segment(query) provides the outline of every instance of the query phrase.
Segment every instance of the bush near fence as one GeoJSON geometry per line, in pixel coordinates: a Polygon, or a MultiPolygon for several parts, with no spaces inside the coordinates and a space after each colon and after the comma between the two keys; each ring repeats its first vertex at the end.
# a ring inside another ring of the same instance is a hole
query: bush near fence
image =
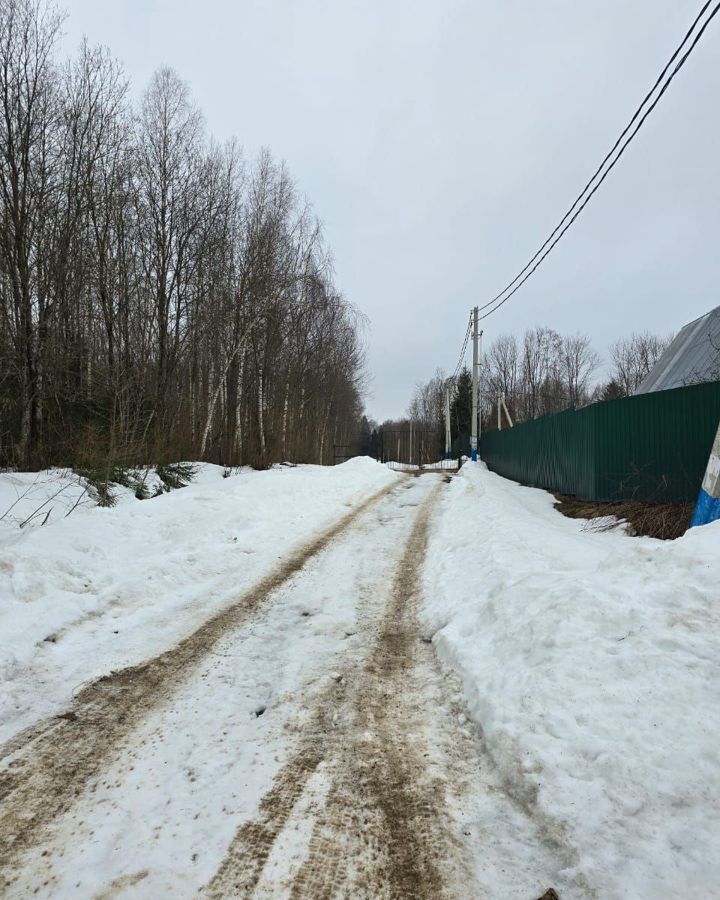
{"type": "Polygon", "coordinates": [[[480,445],[481,457],[492,471],[519,482],[592,501],[610,501],[628,499],[659,502],[694,501],[698,493],[720,417],[720,382],[711,382],[614,400],[599,402],[584,408],[541,417],[500,431],[483,432],[480,445]]]}

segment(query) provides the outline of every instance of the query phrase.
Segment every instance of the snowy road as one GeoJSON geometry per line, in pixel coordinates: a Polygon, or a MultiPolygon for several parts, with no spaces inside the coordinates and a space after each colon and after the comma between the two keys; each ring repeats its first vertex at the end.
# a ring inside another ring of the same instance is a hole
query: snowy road
{"type": "Polygon", "coordinates": [[[174,648],[140,666],[111,675],[82,690],[68,716],[7,746],[0,774],[0,854],[8,897],[212,897],[493,898],[533,900],[558,881],[570,860],[559,839],[538,828],[517,797],[511,802],[484,754],[480,737],[466,714],[456,678],[440,668],[416,617],[421,566],[436,500],[445,487],[443,475],[404,479],[310,542],[238,601],[174,648]]]}

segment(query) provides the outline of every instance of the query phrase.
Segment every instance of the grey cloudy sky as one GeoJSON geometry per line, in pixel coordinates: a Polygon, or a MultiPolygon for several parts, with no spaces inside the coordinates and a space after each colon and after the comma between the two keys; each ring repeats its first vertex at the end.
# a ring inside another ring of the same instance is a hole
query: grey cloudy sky
{"type": "MultiPolygon", "coordinates": [[[[455,366],[470,306],[487,301],[514,276],[550,232],[615,139],[700,8],[698,0],[222,0],[60,0],[70,15],[65,27],[68,53],[87,35],[91,42],[106,44],[124,64],[138,94],[159,64],[171,65],[188,81],[215,137],[237,136],[250,158],[264,145],[287,163],[301,190],[312,200],[334,251],[338,286],[369,317],[368,354],[372,386],[367,410],[378,419],[403,414],[415,383],[455,366]]],[[[638,329],[667,333],[718,304],[720,209],[720,21],[718,17],[626,154],[574,227],[525,287],[485,324],[486,339],[541,323],[563,332],[586,331],[604,357],[611,340],[638,329]]]]}

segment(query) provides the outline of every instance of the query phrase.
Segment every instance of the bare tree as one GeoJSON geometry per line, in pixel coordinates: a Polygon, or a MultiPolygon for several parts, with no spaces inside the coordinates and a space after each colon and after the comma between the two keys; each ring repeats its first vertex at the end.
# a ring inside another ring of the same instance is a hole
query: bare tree
{"type": "Polygon", "coordinates": [[[600,356],[593,350],[590,339],[587,335],[577,334],[562,338],[560,348],[562,372],[563,389],[566,393],[566,401],[569,405],[577,407],[587,402],[589,395],[589,386],[591,377],[600,365],[600,356]]]}
{"type": "Polygon", "coordinates": [[[50,129],[57,115],[56,81],[52,54],[62,21],[56,10],[33,0],[1,0],[0,7],[0,190],[2,205],[2,226],[0,230],[0,275],[2,279],[3,317],[12,350],[9,373],[19,394],[18,456],[24,466],[29,467],[37,461],[39,394],[39,359],[42,354],[51,310],[39,276],[43,250],[41,243],[54,182],[55,149],[50,129]]]}
{"type": "Polygon", "coordinates": [[[611,357],[613,364],[612,378],[620,387],[624,395],[628,396],[634,393],[671,341],[673,336],[662,338],[645,331],[641,333],[632,333],[630,337],[618,340],[611,347],[611,357]]]}
{"type": "Polygon", "coordinates": [[[249,462],[265,465],[279,458],[331,462],[333,444],[357,439],[364,387],[363,319],[334,286],[331,260],[320,225],[285,169],[265,150],[253,166],[247,166],[235,141],[219,148],[206,134],[203,119],[183,81],[169,68],[155,73],[137,111],[131,108],[122,69],[105,51],[83,44],[75,61],[59,66],[52,57],[61,17],[41,0],[0,0],[0,464],[36,467],[44,463],[102,460],[105,466],[201,456],[230,464],[249,462]]]}
{"type": "Polygon", "coordinates": [[[523,418],[533,418],[545,413],[555,411],[562,393],[560,367],[560,357],[562,341],[558,333],[551,329],[536,327],[525,332],[521,355],[521,368],[522,396],[520,404],[523,411],[523,418]]]}

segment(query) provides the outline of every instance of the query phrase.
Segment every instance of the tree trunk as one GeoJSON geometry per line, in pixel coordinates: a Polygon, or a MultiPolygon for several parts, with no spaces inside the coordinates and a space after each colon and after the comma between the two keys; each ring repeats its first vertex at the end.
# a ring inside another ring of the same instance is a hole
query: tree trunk
{"type": "Polygon", "coordinates": [[[264,463],[266,450],[266,445],[264,421],[264,407],[263,384],[263,376],[261,371],[258,381],[258,428],[260,448],[261,459],[264,463]]]}
{"type": "Polygon", "coordinates": [[[235,423],[234,450],[237,457],[238,464],[242,463],[243,439],[243,426],[242,415],[243,393],[243,382],[245,362],[245,350],[242,351],[238,368],[236,396],[235,413],[235,423]]]}
{"type": "Polygon", "coordinates": [[[286,384],[283,410],[281,448],[282,446],[282,461],[285,461],[287,457],[286,447],[287,427],[288,420],[289,398],[290,383],[289,376],[286,380],[286,384]]]}
{"type": "Polygon", "coordinates": [[[211,359],[210,368],[208,379],[208,403],[206,421],[201,442],[200,451],[200,459],[204,458],[207,441],[211,427],[216,403],[220,392],[220,388],[222,384],[222,379],[213,393],[214,373],[215,369],[214,364],[214,359],[211,359]]]}

